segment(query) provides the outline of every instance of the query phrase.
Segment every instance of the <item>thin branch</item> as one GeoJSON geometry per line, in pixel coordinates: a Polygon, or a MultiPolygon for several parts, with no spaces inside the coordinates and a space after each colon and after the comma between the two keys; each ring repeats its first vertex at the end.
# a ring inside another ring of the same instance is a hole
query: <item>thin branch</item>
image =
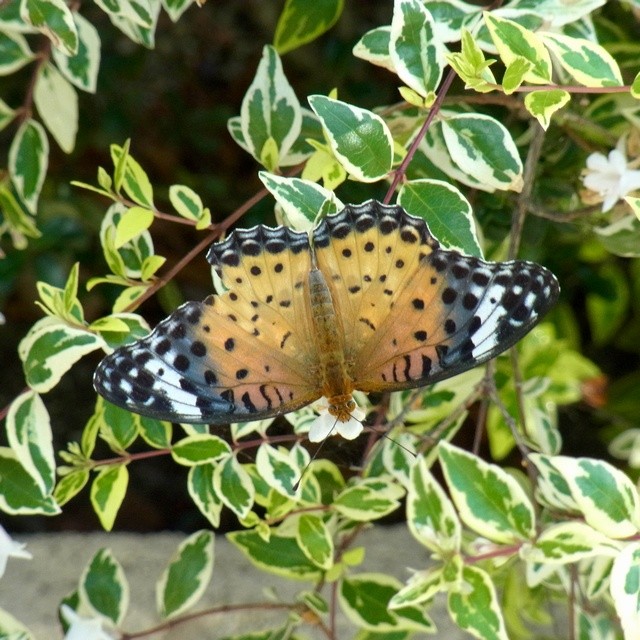
{"type": "Polygon", "coordinates": [[[394,171],[394,175],[388,190],[383,200],[384,203],[389,203],[398,185],[404,177],[408,166],[412,160],[418,147],[422,141],[435,117],[440,110],[444,100],[454,80],[457,76],[453,69],[450,69],[445,79],[442,83],[435,100],[430,109],[426,119],[410,146],[405,157],[398,168],[394,171]]]}
{"type": "Polygon", "coordinates": [[[509,254],[509,259],[514,259],[517,255],[521,240],[522,232],[532,194],[535,175],[542,149],[545,134],[544,130],[536,121],[532,124],[534,131],[524,167],[523,178],[523,187],[518,197],[517,202],[512,221],[512,231],[510,239],[509,254]]]}
{"type": "Polygon", "coordinates": [[[165,274],[156,280],[153,285],[146,290],[143,294],[124,310],[129,312],[137,308],[148,299],[169,282],[196,257],[202,253],[211,243],[240,218],[253,206],[268,194],[267,189],[261,189],[233,212],[222,222],[216,225],[214,229],[190,251],[181,259],[165,274]]]}
{"type": "Polygon", "coordinates": [[[298,603],[283,603],[264,602],[260,603],[248,603],[236,605],[223,605],[206,609],[170,619],[155,626],[142,631],[134,632],[122,632],[119,640],[133,640],[146,637],[151,636],[160,632],[169,630],[191,621],[208,616],[221,614],[222,613],[272,610],[279,611],[296,611],[301,614],[307,611],[307,607],[298,603]]]}

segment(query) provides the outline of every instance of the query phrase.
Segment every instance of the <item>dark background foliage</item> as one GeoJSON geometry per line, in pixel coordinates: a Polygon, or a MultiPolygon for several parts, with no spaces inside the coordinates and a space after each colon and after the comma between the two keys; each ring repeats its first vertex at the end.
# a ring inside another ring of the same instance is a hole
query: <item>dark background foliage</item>
{"type": "MultiPolygon", "coordinates": [[[[37,279],[62,287],[73,262],[80,261],[82,284],[105,271],[97,233],[107,205],[103,198],[70,186],[71,179],[94,183],[97,166],[110,167],[109,145],[131,138],[133,155],[143,165],[156,189],[156,206],[168,211],[167,185],[180,182],[194,189],[219,221],[261,188],[255,161],[233,142],[226,129],[227,119],[239,113],[241,101],[254,73],[264,44],[271,41],[282,3],[253,0],[236,0],[190,8],[176,25],[161,14],[154,51],[137,46],[112,26],[107,17],[95,4],[82,5],[81,12],[98,28],[102,42],[102,60],[96,95],[80,95],[80,123],[76,150],[67,156],[53,144],[48,175],[41,198],[38,223],[44,235],[21,252],[4,245],[7,257],[0,262],[0,305],[8,322],[0,328],[0,406],[5,406],[22,390],[24,383],[16,345],[42,313],[34,304],[37,279]]],[[[556,315],[568,339],[603,369],[603,377],[584,390],[583,402],[563,410],[560,423],[568,452],[605,458],[605,441],[637,414],[640,402],[631,400],[636,381],[640,346],[640,323],[637,305],[640,281],[637,264],[602,253],[591,235],[591,219],[584,217],[563,224],[536,220],[525,228],[524,249],[558,273],[563,289],[563,310],[556,315]],[[607,263],[620,271],[633,301],[617,321],[620,329],[604,342],[594,342],[585,306],[589,294],[614,301],[618,293],[602,272],[607,263]],[[553,236],[552,248],[540,241],[553,236]]],[[[351,49],[365,31],[390,21],[392,3],[348,2],[340,21],[327,35],[283,57],[285,72],[300,99],[338,87],[340,98],[367,108],[399,101],[397,78],[352,56],[351,49]]],[[[205,524],[186,494],[183,468],[161,459],[131,466],[132,482],[115,528],[141,530],[171,529],[192,530],[205,524]]],[[[592,148],[575,140],[563,126],[553,125],[547,136],[535,198],[565,209],[577,188],[580,168],[592,148]]],[[[46,398],[58,449],[79,436],[96,400],[90,380],[99,355],[92,353],[75,366],[46,398]]],[[[143,305],[141,312],[153,326],[183,299],[201,299],[211,291],[210,271],[203,256],[192,263],[156,297],[143,305]]],[[[74,500],[57,519],[13,518],[10,525],[15,529],[97,528],[98,522],[85,495],[74,500]]],[[[153,236],[157,252],[173,264],[200,239],[192,228],[160,221],[154,223],[153,236]]],[[[511,195],[505,195],[500,209],[490,208],[483,193],[469,194],[486,236],[497,241],[510,231],[511,195]]],[[[103,286],[81,295],[89,320],[104,314],[117,292],[103,286]]],[[[11,105],[21,103],[31,70],[30,66],[0,82],[0,92],[11,105]]],[[[383,196],[386,185],[344,184],[339,194],[345,202],[383,196]]],[[[271,198],[266,198],[242,220],[242,226],[273,221],[271,198]]],[[[345,445],[335,444],[334,460],[348,467],[351,453],[345,445]]],[[[524,125],[504,107],[487,106],[517,128],[524,125]]],[[[7,148],[14,130],[0,133],[0,144],[7,148]]],[[[29,37],[34,50],[44,41],[29,37]]],[[[614,21],[616,7],[604,9],[614,21]]],[[[463,92],[460,84],[451,93],[463,92]]]]}

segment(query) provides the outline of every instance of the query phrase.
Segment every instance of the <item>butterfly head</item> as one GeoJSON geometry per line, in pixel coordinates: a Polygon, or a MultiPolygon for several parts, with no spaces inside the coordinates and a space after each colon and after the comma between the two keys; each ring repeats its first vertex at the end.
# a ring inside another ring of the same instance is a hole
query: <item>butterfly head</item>
{"type": "Polygon", "coordinates": [[[353,412],[357,409],[357,405],[350,393],[329,398],[327,410],[330,415],[336,418],[337,421],[342,422],[347,422],[352,418],[353,412]]]}
{"type": "Polygon", "coordinates": [[[330,435],[337,435],[350,440],[359,436],[363,429],[362,423],[366,414],[357,404],[350,394],[340,396],[335,396],[325,400],[326,404],[320,409],[319,414],[311,425],[309,432],[309,441],[314,442],[320,442],[324,440],[330,435]]]}

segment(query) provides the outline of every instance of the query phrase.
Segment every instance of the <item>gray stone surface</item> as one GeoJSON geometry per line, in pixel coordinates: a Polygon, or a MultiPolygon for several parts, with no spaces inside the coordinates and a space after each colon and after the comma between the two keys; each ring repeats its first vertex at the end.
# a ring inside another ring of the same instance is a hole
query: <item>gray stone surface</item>
{"type": "MultiPolygon", "coordinates": [[[[27,548],[33,555],[32,561],[10,558],[5,575],[0,580],[0,607],[8,611],[29,628],[38,640],[57,640],[63,637],[57,619],[57,608],[61,599],[75,588],[82,570],[98,549],[108,546],[122,565],[130,585],[131,601],[128,613],[122,626],[128,632],[142,631],[158,624],[155,608],[155,583],[175,549],[185,536],[172,533],[147,535],[125,534],[105,534],[51,533],[34,535],[14,535],[14,539],[27,543],[27,548]]],[[[219,535],[216,539],[215,563],[212,581],[205,595],[194,610],[217,606],[269,601],[268,591],[274,592],[279,600],[288,601],[299,591],[308,587],[308,583],[288,581],[257,570],[223,537],[219,535]]],[[[376,527],[364,533],[359,541],[366,551],[365,562],[353,572],[378,571],[393,575],[403,582],[411,575],[407,568],[421,569],[427,566],[430,553],[410,536],[404,526],[376,527]]],[[[243,631],[263,629],[285,621],[284,613],[255,609],[247,611],[221,613],[201,618],[191,623],[144,637],[150,640],[215,640],[243,631]]],[[[445,609],[444,598],[440,597],[431,613],[438,626],[438,633],[431,637],[461,640],[470,636],[460,633],[449,621],[445,609]]],[[[339,638],[352,638],[356,629],[345,620],[339,620],[339,638]]],[[[325,637],[316,629],[306,625],[303,633],[310,638],[325,637]]]]}

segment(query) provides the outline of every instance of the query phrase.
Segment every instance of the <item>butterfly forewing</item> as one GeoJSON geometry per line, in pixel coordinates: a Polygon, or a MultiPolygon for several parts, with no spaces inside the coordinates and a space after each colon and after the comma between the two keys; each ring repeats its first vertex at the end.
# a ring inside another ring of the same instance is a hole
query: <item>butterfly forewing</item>
{"type": "Polygon", "coordinates": [[[282,229],[260,227],[234,234],[224,242],[213,246],[209,257],[229,290],[202,303],[187,303],[159,325],[150,336],[105,358],[96,371],[95,387],[111,402],[137,412],[167,420],[196,423],[220,423],[259,419],[293,410],[310,403],[321,395],[317,381],[317,362],[309,332],[309,312],[304,289],[310,265],[309,245],[305,235],[282,229]]]}
{"type": "Polygon", "coordinates": [[[393,307],[395,298],[409,284],[423,257],[439,246],[422,220],[406,214],[401,207],[382,205],[374,201],[357,206],[348,206],[339,214],[325,219],[314,233],[318,265],[325,273],[345,335],[346,360],[353,364],[364,346],[371,341],[376,342],[379,329],[388,316],[396,318],[393,307]]]}

